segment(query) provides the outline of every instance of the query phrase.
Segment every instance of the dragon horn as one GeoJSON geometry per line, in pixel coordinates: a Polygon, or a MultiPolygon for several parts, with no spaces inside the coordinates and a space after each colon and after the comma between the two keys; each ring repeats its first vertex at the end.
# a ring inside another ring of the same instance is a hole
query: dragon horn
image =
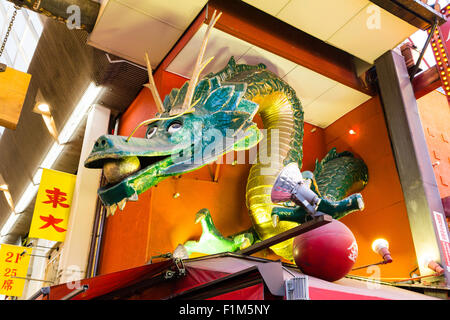
{"type": "Polygon", "coordinates": [[[152,69],[148,54],[146,51],[145,55],[149,79],[149,83],[144,85],[145,87],[149,88],[153,95],[154,99],[156,103],[157,109],[160,114],[164,113],[165,109],[157,89],[155,83],[152,73],[152,69]]]}
{"type": "Polygon", "coordinates": [[[200,74],[207,63],[208,63],[212,60],[210,59],[205,63],[203,62],[203,58],[206,48],[208,40],[210,36],[212,30],[217,21],[220,17],[222,13],[220,12],[216,17],[216,11],[214,11],[204,37],[195,66],[193,72],[189,86],[187,90],[186,96],[180,111],[183,112],[190,108],[194,94],[195,88],[197,84],[200,74]]]}

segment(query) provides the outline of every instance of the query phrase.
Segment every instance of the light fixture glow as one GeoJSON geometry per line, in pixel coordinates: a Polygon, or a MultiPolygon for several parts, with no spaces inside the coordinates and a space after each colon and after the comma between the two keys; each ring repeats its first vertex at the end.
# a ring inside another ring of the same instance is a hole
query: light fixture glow
{"type": "Polygon", "coordinates": [[[0,192],[3,192],[7,201],[8,204],[12,211],[13,212],[15,212],[14,204],[9,188],[4,179],[2,175],[0,175],[0,192]]]}
{"type": "Polygon", "coordinates": [[[42,162],[40,166],[42,168],[51,168],[58,158],[64,147],[64,146],[59,144],[56,142],[54,142],[52,146],[46,156],[42,162]]]}
{"type": "Polygon", "coordinates": [[[13,227],[20,215],[13,212],[12,212],[10,216],[4,225],[0,232],[1,237],[2,236],[6,236],[10,231],[12,227],[13,227]]]}
{"type": "Polygon", "coordinates": [[[50,113],[50,109],[49,105],[45,103],[42,103],[37,106],[37,107],[39,111],[43,113],[48,114],[50,113]]]}
{"type": "Polygon", "coordinates": [[[16,212],[19,213],[23,212],[28,206],[32,201],[37,193],[39,187],[38,185],[34,185],[34,183],[30,182],[25,191],[22,195],[16,206],[16,212]]]}
{"type": "Polygon", "coordinates": [[[11,194],[8,189],[7,187],[6,189],[2,190],[4,194],[10,208],[11,208],[12,212],[16,212],[15,211],[13,200],[11,194]]]}
{"type": "Polygon", "coordinates": [[[387,263],[389,263],[393,261],[389,251],[389,244],[387,240],[380,238],[375,240],[374,240],[372,244],[372,250],[382,256],[384,261],[387,263]]]}
{"type": "Polygon", "coordinates": [[[382,248],[389,248],[389,244],[388,241],[382,238],[381,238],[374,240],[372,244],[372,250],[376,253],[378,253],[379,249],[382,248]]]}
{"type": "Polygon", "coordinates": [[[350,135],[356,135],[356,131],[352,129],[350,129],[349,132],[350,135]]]}
{"type": "Polygon", "coordinates": [[[77,106],[76,106],[69,119],[66,123],[58,138],[61,144],[65,144],[70,140],[73,135],[84,117],[91,106],[95,101],[99,95],[102,88],[95,85],[95,83],[91,82],[77,106]]]}

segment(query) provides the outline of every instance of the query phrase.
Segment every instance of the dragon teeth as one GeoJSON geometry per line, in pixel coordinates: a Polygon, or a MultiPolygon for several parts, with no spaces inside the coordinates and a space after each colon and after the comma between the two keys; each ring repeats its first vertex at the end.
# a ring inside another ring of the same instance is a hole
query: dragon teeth
{"type": "Polygon", "coordinates": [[[272,223],[273,227],[277,227],[279,220],[279,219],[278,215],[274,214],[273,216],[272,214],[272,223]]]}
{"type": "Polygon", "coordinates": [[[132,196],[127,199],[130,201],[138,201],[138,195],[136,191],[133,196],[132,194],[132,196]]]}
{"type": "Polygon", "coordinates": [[[117,204],[119,209],[120,209],[122,212],[124,208],[125,208],[127,200],[125,199],[124,199],[117,204]]]}
{"type": "Polygon", "coordinates": [[[114,204],[110,206],[110,210],[112,215],[114,215],[117,209],[117,204],[114,204]]]}
{"type": "Polygon", "coordinates": [[[106,217],[109,217],[111,215],[111,211],[110,206],[106,206],[106,217]]]}
{"type": "Polygon", "coordinates": [[[364,208],[365,206],[363,201],[362,198],[357,198],[357,200],[358,206],[361,211],[365,209],[364,208]]]}

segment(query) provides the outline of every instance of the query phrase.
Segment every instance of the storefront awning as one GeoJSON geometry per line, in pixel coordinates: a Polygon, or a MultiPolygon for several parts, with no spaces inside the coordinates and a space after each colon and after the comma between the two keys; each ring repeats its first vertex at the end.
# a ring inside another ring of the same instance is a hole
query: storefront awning
{"type": "MultiPolygon", "coordinates": [[[[36,299],[53,300],[71,299],[76,300],[105,300],[114,299],[135,300],[236,299],[254,299],[258,300],[271,299],[284,299],[284,286],[285,280],[303,275],[298,269],[285,266],[280,262],[228,253],[184,260],[182,266],[174,260],[168,260],[139,267],[82,280],[76,287],[74,283],[68,283],[50,287],[47,295],[41,295],[36,299]],[[87,290],[72,297],[69,295],[85,285],[89,286],[87,290]]],[[[309,290],[309,299],[314,300],[421,300],[436,299],[428,296],[399,288],[380,284],[374,285],[368,285],[364,282],[352,279],[344,278],[335,282],[330,282],[308,276],[309,290]]]]}

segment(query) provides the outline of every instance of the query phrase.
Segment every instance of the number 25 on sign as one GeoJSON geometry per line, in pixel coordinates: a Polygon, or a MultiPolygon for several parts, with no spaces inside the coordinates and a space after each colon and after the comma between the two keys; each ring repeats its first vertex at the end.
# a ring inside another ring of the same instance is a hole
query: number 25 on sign
{"type": "Polygon", "coordinates": [[[15,296],[19,297],[22,296],[25,283],[25,279],[20,279],[26,277],[30,260],[31,248],[11,245],[3,244],[0,247],[0,294],[10,296],[15,296]]]}

